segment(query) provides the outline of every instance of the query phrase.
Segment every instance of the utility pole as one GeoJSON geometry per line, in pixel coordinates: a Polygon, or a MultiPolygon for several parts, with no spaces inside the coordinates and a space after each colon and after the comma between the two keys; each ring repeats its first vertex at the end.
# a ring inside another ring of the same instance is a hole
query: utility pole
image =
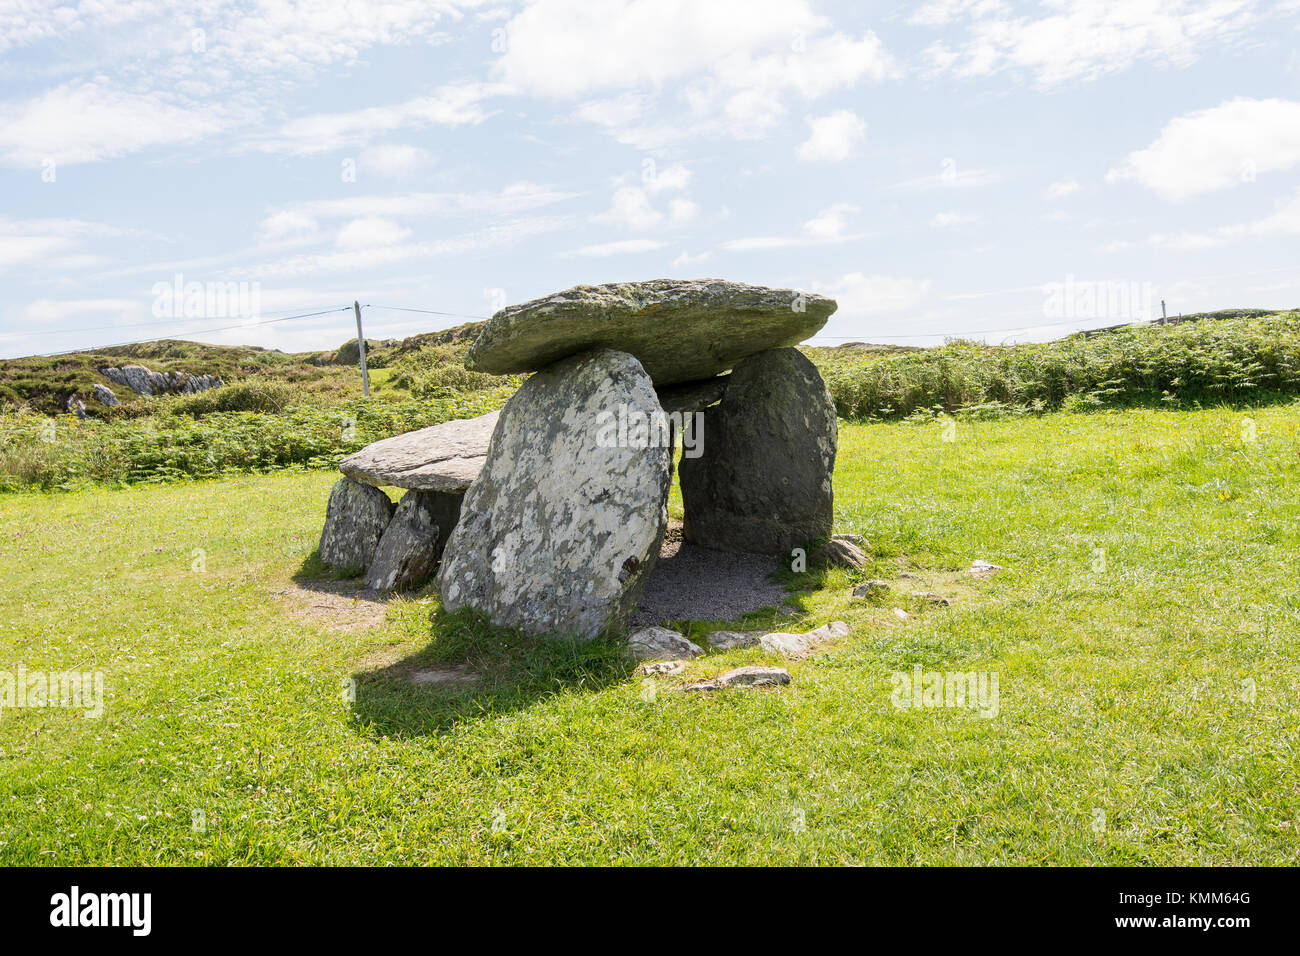
{"type": "Polygon", "coordinates": [[[354,300],[354,310],[356,319],[360,366],[362,375],[364,396],[368,398],[370,394],[366,355],[366,347],[363,334],[359,302],[354,300]]]}
{"type": "Polygon", "coordinates": [[[1162,317],[1161,324],[1166,324],[1167,320],[1166,304],[1164,299],[1161,300],[1162,312],[1162,317]]]}

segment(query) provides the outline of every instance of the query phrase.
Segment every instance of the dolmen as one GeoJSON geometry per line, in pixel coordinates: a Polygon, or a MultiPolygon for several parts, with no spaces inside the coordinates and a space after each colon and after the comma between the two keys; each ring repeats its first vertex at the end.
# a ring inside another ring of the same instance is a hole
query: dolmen
{"type": "Polygon", "coordinates": [[[499,311],[487,322],[465,358],[466,368],[496,374],[534,372],[496,415],[451,422],[377,442],[340,463],[345,476],[333,488],[320,550],[322,561],[338,567],[367,568],[367,586],[404,587],[439,564],[436,579],[445,610],[476,609],[498,625],[529,633],[586,637],[623,629],[654,567],[667,525],[667,504],[677,444],[687,540],[717,550],[779,554],[831,535],[837,428],[834,404],[815,365],[793,346],[819,331],[837,306],[827,297],[723,281],[663,279],[575,288],[499,311]],[[380,486],[409,488],[395,510],[380,486]]]}

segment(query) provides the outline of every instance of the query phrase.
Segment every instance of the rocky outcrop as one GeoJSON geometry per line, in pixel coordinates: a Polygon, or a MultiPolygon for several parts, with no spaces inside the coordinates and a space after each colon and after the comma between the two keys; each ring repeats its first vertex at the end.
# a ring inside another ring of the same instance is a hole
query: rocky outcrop
{"type": "Polygon", "coordinates": [[[120,367],[106,367],[98,370],[113,383],[128,387],[138,395],[151,396],[169,393],[191,393],[225,385],[219,377],[212,375],[194,375],[179,371],[157,372],[137,364],[120,367]]]}
{"type": "Polygon", "coordinates": [[[634,355],[657,386],[710,378],[731,368],[740,360],[765,350],[795,345],[821,329],[837,306],[832,299],[787,289],[773,289],[714,279],[690,280],[659,279],[644,282],[581,286],[501,310],[490,319],[467,354],[466,368],[496,374],[539,370],[560,359],[593,348],[611,348],[634,355]]]}
{"type": "Polygon", "coordinates": [[[833,515],[833,471],[837,447],[837,422],[834,404],[816,367],[795,348],[763,352],[741,362],[732,372],[721,404],[703,411],[702,453],[696,458],[681,458],[680,477],[685,513],[684,532],[687,539],[710,549],[781,554],[808,541],[830,538],[833,515]]]}
{"type": "Polygon", "coordinates": [[[95,383],[93,386],[93,394],[95,399],[100,403],[106,406],[111,407],[120,405],[120,401],[112,389],[101,383],[95,383]]]}
{"type": "Polygon", "coordinates": [[[437,580],[446,610],[470,607],[486,613],[494,623],[529,633],[588,637],[623,626],[657,557],[667,520],[666,504],[669,487],[669,449],[662,445],[631,447],[613,442],[602,422],[620,409],[648,417],[662,415],[650,378],[634,356],[611,350],[596,350],[560,361],[529,378],[501,410],[482,471],[466,493],[461,518],[446,547],[437,580]]]}

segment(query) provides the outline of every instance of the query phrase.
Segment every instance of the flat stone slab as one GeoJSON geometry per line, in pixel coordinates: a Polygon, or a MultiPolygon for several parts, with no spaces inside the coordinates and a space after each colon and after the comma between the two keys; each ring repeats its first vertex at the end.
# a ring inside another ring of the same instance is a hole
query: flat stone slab
{"type": "Polygon", "coordinates": [[[594,348],[610,348],[635,355],[657,386],[709,378],[733,367],[741,359],[762,351],[796,345],[820,330],[837,307],[834,300],[814,294],[735,283],[717,279],[684,280],[661,279],[642,282],[581,286],[498,311],[488,322],[464,359],[468,369],[499,374],[539,370],[568,356],[594,348]]]}
{"type": "Polygon", "coordinates": [[[464,492],[483,468],[490,440],[499,416],[498,410],[474,418],[455,420],[374,442],[341,461],[339,467],[343,474],[356,481],[378,487],[388,486],[427,491],[464,492]]]}

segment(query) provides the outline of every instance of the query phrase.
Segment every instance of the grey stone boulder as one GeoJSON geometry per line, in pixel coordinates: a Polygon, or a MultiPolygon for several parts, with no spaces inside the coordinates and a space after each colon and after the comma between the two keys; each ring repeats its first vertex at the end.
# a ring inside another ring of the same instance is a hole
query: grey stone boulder
{"type": "Polygon", "coordinates": [[[657,627],[647,627],[633,632],[628,639],[628,649],[630,657],[639,661],[668,661],[687,660],[702,654],[704,650],[677,632],[657,627]]]}
{"type": "Polygon", "coordinates": [[[720,630],[709,633],[706,639],[712,648],[719,650],[726,650],[757,646],[764,632],[740,632],[720,630]]]}
{"type": "Polygon", "coordinates": [[[111,407],[120,405],[120,401],[112,389],[101,383],[95,383],[93,386],[93,395],[96,400],[103,405],[111,407]]]}
{"type": "Polygon", "coordinates": [[[859,545],[842,536],[835,536],[825,544],[815,550],[810,557],[814,563],[826,567],[836,567],[859,570],[867,567],[869,563],[868,557],[859,545]]]}
{"type": "Polygon", "coordinates": [[[604,631],[622,628],[635,606],[658,554],[667,522],[670,450],[665,444],[623,442],[621,448],[611,433],[610,420],[620,414],[663,417],[650,378],[631,354],[598,349],[565,359],[529,378],[502,408],[482,470],[466,493],[461,518],[447,543],[438,579],[444,607],[451,612],[466,606],[483,612],[496,624],[529,633],[592,637],[604,631]]]}
{"type": "Polygon", "coordinates": [[[491,437],[499,416],[498,410],[474,418],[455,420],[373,442],[340,462],[340,470],[349,477],[365,484],[454,493],[464,492],[482,469],[491,437]]]}
{"type": "Polygon", "coordinates": [[[809,540],[830,538],[833,518],[832,476],[837,448],[837,420],[834,404],[815,365],[795,348],[762,352],[742,361],[731,374],[722,403],[703,411],[702,453],[697,457],[680,459],[680,480],[685,510],[684,533],[688,541],[717,550],[781,554],[809,540]]]}
{"type": "Polygon", "coordinates": [[[891,590],[889,582],[879,579],[870,579],[852,588],[851,596],[856,599],[869,599],[882,596],[891,590]]]}
{"type": "Polygon", "coordinates": [[[393,515],[394,506],[386,494],[377,488],[359,483],[345,477],[335,483],[330,495],[325,523],[319,545],[319,556],[324,563],[338,569],[359,572],[369,568],[381,538],[393,515]]]}
{"type": "Polygon", "coordinates": [[[762,635],[758,642],[764,650],[786,656],[796,656],[806,654],[820,644],[846,636],[850,632],[847,623],[840,621],[834,621],[814,630],[800,634],[780,632],[773,632],[762,635]]]}
{"type": "Polygon", "coordinates": [[[499,374],[539,370],[562,358],[593,348],[611,348],[635,355],[657,386],[708,378],[733,367],[740,360],[761,351],[797,344],[820,330],[837,307],[833,300],[817,295],[711,279],[689,280],[661,279],[642,282],[581,286],[498,311],[487,323],[465,357],[468,369],[499,374]]]}
{"type": "Polygon", "coordinates": [[[750,665],[730,670],[714,679],[697,683],[683,688],[684,692],[705,692],[740,687],[753,687],[776,686],[789,684],[791,680],[790,674],[783,668],[750,665]]]}
{"type": "Polygon", "coordinates": [[[420,584],[432,577],[440,551],[439,545],[443,536],[437,515],[439,492],[408,491],[402,498],[381,537],[366,574],[365,587],[376,591],[386,591],[420,584]]]}

